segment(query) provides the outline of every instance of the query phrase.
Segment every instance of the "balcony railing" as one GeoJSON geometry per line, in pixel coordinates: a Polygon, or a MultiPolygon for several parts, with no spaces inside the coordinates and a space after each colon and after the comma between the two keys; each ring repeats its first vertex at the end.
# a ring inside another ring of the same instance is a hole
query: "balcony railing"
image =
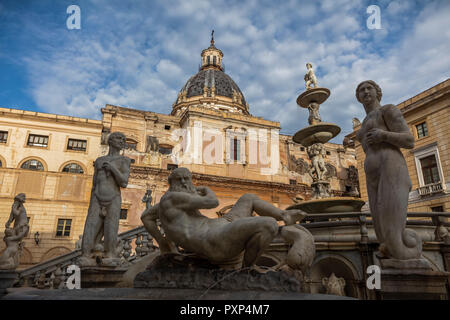
{"type": "Polygon", "coordinates": [[[430,195],[436,193],[443,192],[444,190],[442,182],[436,182],[438,183],[434,183],[426,185],[417,189],[420,196],[430,195]]]}

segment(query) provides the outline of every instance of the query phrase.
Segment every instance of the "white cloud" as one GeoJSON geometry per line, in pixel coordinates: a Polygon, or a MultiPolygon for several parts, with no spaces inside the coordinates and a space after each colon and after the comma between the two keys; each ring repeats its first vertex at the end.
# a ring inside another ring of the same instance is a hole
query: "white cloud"
{"type": "MultiPolygon", "coordinates": [[[[406,1],[387,2],[382,8],[382,30],[367,30],[365,22],[367,15],[363,4],[349,0],[312,2],[287,1],[282,5],[272,2],[248,1],[232,3],[221,1],[200,1],[156,2],[152,8],[145,2],[136,2],[129,8],[120,2],[104,1],[82,12],[90,12],[80,33],[46,29],[32,21],[27,21],[25,30],[33,30],[46,41],[23,58],[31,83],[32,95],[40,108],[49,112],[96,118],[101,117],[99,109],[107,103],[139,108],[168,114],[179,90],[190,77],[197,72],[201,50],[209,46],[211,28],[215,30],[215,45],[223,51],[226,71],[240,87],[250,105],[250,113],[281,123],[282,132],[292,134],[307,125],[308,110],[299,108],[294,101],[304,89],[305,62],[313,62],[320,85],[329,87],[332,95],[320,108],[323,121],[338,123],[345,134],[352,130],[351,119],[356,116],[362,119],[365,113],[353,94],[357,85],[361,80],[372,79],[382,85],[384,103],[397,103],[447,78],[450,70],[450,30],[448,22],[450,7],[445,1],[429,2],[419,14],[413,14],[415,8],[406,1]]],[[[343,133],[334,142],[342,142],[343,133]]]]}

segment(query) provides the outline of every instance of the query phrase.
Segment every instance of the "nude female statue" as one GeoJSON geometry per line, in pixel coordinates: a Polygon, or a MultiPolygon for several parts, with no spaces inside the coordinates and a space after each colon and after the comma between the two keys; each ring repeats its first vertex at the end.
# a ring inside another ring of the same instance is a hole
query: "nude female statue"
{"type": "Polygon", "coordinates": [[[404,260],[421,258],[422,244],[420,237],[413,230],[405,229],[409,193],[411,189],[411,183],[406,162],[399,148],[411,149],[414,145],[414,139],[400,110],[392,104],[381,106],[380,102],[382,94],[381,89],[374,81],[368,80],[359,84],[356,90],[356,98],[364,107],[367,115],[362,124],[361,129],[357,132],[356,137],[361,143],[366,156],[364,166],[371,213],[377,238],[380,244],[379,249],[379,257],[404,260]]]}

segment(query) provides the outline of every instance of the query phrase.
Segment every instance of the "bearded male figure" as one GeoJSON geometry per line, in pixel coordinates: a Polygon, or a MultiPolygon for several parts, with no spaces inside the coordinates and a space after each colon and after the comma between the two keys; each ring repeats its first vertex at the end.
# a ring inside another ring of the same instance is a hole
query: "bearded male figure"
{"type": "Polygon", "coordinates": [[[242,267],[251,267],[278,233],[278,227],[277,220],[284,221],[286,225],[291,225],[304,218],[306,214],[300,210],[281,210],[251,194],[245,194],[240,198],[229,212],[222,217],[215,219],[208,218],[200,213],[198,209],[209,209],[217,207],[219,203],[217,198],[213,191],[204,186],[195,187],[192,183],[192,176],[189,170],[185,168],[177,168],[170,173],[169,180],[170,188],[163,196],[158,204],[144,211],[141,218],[148,232],[157,240],[162,253],[174,252],[177,245],[184,249],[223,267],[233,265],[242,259],[242,267]],[[161,234],[156,224],[159,217],[165,236],[161,234]],[[252,216],[253,210],[261,216],[252,216]]]}

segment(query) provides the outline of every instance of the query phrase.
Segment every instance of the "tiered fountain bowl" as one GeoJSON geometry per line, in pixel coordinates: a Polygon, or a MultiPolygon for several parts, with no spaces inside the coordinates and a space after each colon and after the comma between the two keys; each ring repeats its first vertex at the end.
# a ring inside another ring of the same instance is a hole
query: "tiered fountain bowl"
{"type": "Polygon", "coordinates": [[[309,214],[320,213],[331,213],[354,212],[360,212],[362,207],[366,202],[358,198],[352,197],[330,197],[328,198],[318,199],[305,201],[291,206],[286,209],[288,210],[295,209],[299,209],[309,214]]]}
{"type": "MultiPolygon", "coordinates": [[[[304,211],[309,214],[322,213],[360,212],[362,207],[366,202],[357,197],[326,197],[328,198],[315,199],[301,202],[287,208],[288,210],[293,209],[299,209],[304,211]]],[[[341,130],[340,127],[333,123],[319,122],[319,123],[311,125],[300,130],[293,136],[293,141],[302,145],[308,147],[316,143],[320,143],[324,144],[339,134],[341,130]]],[[[307,108],[313,102],[318,103],[319,105],[326,101],[330,94],[330,90],[326,88],[318,87],[316,88],[308,89],[297,97],[297,103],[300,107],[307,108]]]]}

